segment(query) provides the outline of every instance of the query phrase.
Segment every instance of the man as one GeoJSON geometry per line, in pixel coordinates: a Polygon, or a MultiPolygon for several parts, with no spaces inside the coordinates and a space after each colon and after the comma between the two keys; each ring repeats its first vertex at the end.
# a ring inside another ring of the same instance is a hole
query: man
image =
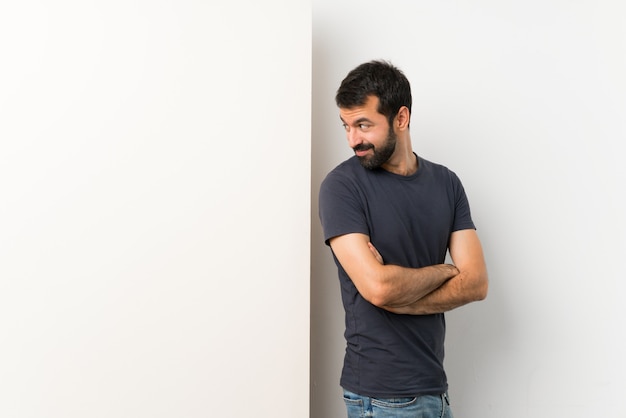
{"type": "Polygon", "coordinates": [[[347,346],[341,380],[349,417],[452,417],[447,394],[448,385],[443,366],[445,327],[444,312],[486,297],[488,285],[487,272],[482,250],[471,216],[468,201],[461,182],[453,172],[413,153],[409,130],[412,100],[409,82],[401,71],[387,62],[373,61],[358,66],[347,75],[338,90],[336,100],[349,145],[355,154],[328,174],[320,189],[320,215],[326,244],[330,245],[338,270],[345,316],[347,346]],[[444,264],[448,250],[454,265],[444,264]]]}

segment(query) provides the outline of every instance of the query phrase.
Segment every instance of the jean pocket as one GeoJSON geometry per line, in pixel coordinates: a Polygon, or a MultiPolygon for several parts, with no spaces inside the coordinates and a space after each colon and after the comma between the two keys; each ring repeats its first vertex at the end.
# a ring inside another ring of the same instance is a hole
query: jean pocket
{"type": "Polygon", "coordinates": [[[396,398],[388,398],[384,399],[376,398],[372,398],[372,405],[385,408],[405,408],[413,405],[417,402],[417,397],[398,397],[396,398]]]}
{"type": "Polygon", "coordinates": [[[348,418],[356,418],[364,416],[364,412],[363,401],[362,399],[350,398],[349,395],[343,395],[343,399],[347,409],[347,414],[348,418]]]}

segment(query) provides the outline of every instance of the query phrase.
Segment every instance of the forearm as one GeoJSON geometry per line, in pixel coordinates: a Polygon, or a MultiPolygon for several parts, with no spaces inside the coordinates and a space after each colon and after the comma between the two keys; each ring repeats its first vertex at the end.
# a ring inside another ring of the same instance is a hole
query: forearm
{"type": "Polygon", "coordinates": [[[472,302],[481,300],[486,297],[487,289],[487,282],[486,277],[477,276],[462,272],[449,280],[445,281],[442,285],[426,295],[422,298],[404,306],[384,306],[383,308],[391,312],[402,314],[423,315],[441,313],[449,311],[472,302]]]}
{"type": "Polygon", "coordinates": [[[374,304],[388,310],[399,309],[413,304],[431,294],[453,277],[455,277],[459,272],[455,266],[447,264],[440,264],[419,268],[408,268],[392,265],[382,265],[379,279],[380,289],[375,299],[370,301],[374,304]]]}
{"type": "Polygon", "coordinates": [[[446,281],[459,274],[459,270],[456,266],[447,264],[440,264],[418,268],[411,268],[394,265],[385,265],[382,256],[371,243],[367,235],[355,233],[335,237],[329,241],[335,255],[363,298],[374,305],[389,310],[400,308],[413,304],[442,286],[446,281]]]}

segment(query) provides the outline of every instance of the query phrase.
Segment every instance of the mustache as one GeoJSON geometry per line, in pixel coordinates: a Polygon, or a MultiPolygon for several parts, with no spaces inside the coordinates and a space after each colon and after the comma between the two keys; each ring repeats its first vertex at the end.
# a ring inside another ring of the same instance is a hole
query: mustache
{"type": "Polygon", "coordinates": [[[375,147],[371,144],[360,144],[353,147],[354,152],[355,151],[365,151],[373,148],[375,147]]]}

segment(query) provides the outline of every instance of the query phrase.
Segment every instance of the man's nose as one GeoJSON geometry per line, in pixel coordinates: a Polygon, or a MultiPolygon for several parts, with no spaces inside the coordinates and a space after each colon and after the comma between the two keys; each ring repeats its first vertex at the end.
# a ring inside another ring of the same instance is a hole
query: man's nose
{"type": "Polygon", "coordinates": [[[349,147],[353,148],[363,142],[359,134],[357,129],[348,129],[346,133],[348,141],[349,147]]]}

